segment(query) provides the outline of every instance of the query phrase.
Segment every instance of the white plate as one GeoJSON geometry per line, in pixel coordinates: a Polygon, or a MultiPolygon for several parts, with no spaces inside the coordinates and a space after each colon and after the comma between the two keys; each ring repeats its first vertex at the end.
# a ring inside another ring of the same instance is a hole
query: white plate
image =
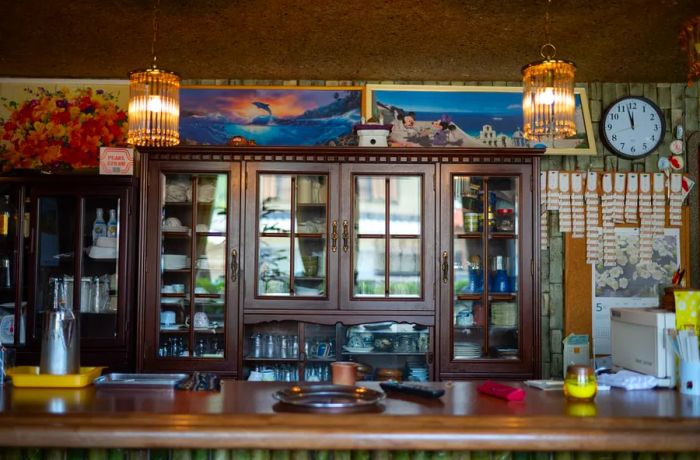
{"type": "Polygon", "coordinates": [[[172,331],[179,330],[184,327],[187,327],[183,324],[179,324],[167,325],[161,324],[159,328],[163,331],[172,331]]]}
{"type": "Polygon", "coordinates": [[[343,346],[343,349],[351,353],[367,353],[373,350],[373,347],[357,347],[343,346]]]}

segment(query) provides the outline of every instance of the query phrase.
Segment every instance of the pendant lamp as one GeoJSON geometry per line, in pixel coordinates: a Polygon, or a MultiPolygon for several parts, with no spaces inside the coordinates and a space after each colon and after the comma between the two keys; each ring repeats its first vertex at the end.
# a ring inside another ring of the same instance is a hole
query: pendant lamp
{"type": "Polygon", "coordinates": [[[556,53],[556,49],[549,39],[549,4],[552,0],[547,0],[547,6],[545,18],[545,43],[541,48],[540,53],[544,60],[531,63],[522,68],[523,82],[523,97],[524,135],[529,141],[544,142],[576,135],[575,114],[574,80],[576,67],[573,62],[554,58],[556,53]]]}
{"type": "Polygon", "coordinates": [[[170,146],[179,144],[179,96],[180,78],[178,74],[157,68],[156,46],[158,27],[158,0],[154,4],[153,14],[152,67],[144,70],[136,70],[129,73],[130,89],[128,116],[129,127],[128,142],[137,146],[170,146]]]}

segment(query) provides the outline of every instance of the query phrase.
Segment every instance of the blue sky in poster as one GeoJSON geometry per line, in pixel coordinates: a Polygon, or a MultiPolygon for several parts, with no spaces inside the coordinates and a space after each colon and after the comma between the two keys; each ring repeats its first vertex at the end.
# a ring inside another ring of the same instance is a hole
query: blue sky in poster
{"type": "Polygon", "coordinates": [[[469,113],[477,113],[485,115],[500,115],[513,116],[522,114],[522,93],[518,92],[458,92],[448,91],[444,92],[434,91],[429,92],[413,91],[379,91],[374,92],[375,101],[379,101],[384,104],[399,107],[409,111],[424,112],[469,113]]]}

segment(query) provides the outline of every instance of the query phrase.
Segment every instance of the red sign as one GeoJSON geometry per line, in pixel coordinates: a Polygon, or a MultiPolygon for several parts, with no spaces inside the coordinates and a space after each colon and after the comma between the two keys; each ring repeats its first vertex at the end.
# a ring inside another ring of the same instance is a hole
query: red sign
{"type": "Polygon", "coordinates": [[[102,175],[133,175],[134,157],[134,148],[109,147],[100,147],[99,173],[102,175]]]}

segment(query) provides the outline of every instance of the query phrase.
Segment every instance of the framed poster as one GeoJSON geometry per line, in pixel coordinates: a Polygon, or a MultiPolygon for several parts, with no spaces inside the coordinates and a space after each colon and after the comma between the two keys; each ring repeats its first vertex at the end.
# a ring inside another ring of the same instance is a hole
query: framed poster
{"type": "Polygon", "coordinates": [[[663,236],[656,238],[653,243],[652,262],[639,263],[639,228],[623,227],[615,227],[617,262],[614,266],[604,267],[602,263],[594,266],[592,272],[593,314],[592,321],[592,332],[596,355],[610,354],[610,307],[657,307],[659,303],[659,286],[669,286],[674,273],[682,264],[681,232],[679,228],[665,228],[663,236]]]}
{"type": "Polygon", "coordinates": [[[585,88],[575,88],[577,134],[573,137],[542,144],[529,142],[523,135],[522,87],[474,86],[385,85],[367,85],[364,112],[365,117],[380,117],[386,123],[392,124],[392,131],[389,140],[391,146],[398,147],[416,146],[425,147],[480,147],[505,148],[547,147],[547,154],[596,155],[595,142],[585,88]]]}
{"type": "Polygon", "coordinates": [[[329,145],[333,146],[352,145],[356,142],[353,132],[354,125],[360,122],[363,94],[363,87],[286,87],[218,86],[184,86],[180,92],[180,132],[181,144],[223,145],[242,140],[244,144],[253,143],[259,145],[276,146],[329,145]]]}
{"type": "Polygon", "coordinates": [[[20,169],[66,170],[99,167],[99,147],[124,146],[127,140],[127,113],[129,93],[129,80],[91,80],[25,79],[3,78],[0,82],[0,163],[4,172],[20,169]]]}

